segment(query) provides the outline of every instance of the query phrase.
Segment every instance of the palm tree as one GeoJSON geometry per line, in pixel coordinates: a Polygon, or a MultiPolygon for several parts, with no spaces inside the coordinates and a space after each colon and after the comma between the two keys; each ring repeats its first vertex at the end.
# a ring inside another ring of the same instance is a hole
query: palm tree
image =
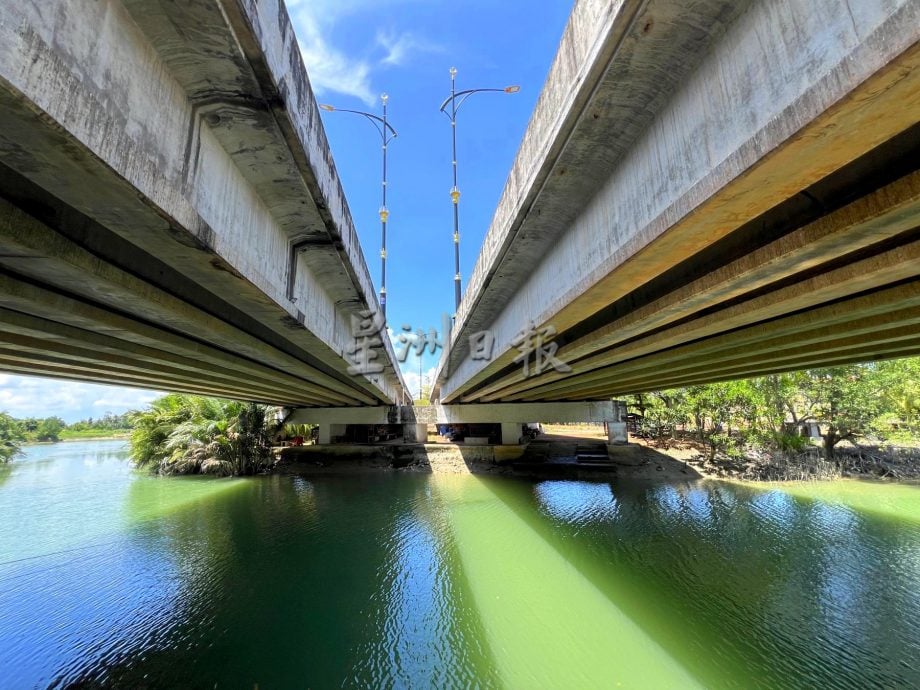
{"type": "Polygon", "coordinates": [[[266,407],[253,403],[244,403],[192,395],[170,394],[154,401],[147,411],[133,413],[134,430],[131,437],[132,457],[137,465],[150,467],[163,474],[182,474],[205,473],[225,475],[230,474],[255,474],[271,464],[272,423],[266,407]]]}

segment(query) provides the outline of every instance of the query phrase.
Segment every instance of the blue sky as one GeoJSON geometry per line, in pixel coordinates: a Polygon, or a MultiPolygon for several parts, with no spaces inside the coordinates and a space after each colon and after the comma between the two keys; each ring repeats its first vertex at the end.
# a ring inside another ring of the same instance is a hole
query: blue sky
{"type": "MultiPolygon", "coordinates": [[[[441,314],[453,314],[453,268],[450,123],[437,109],[450,92],[449,67],[457,67],[457,89],[521,86],[519,94],[476,94],[465,103],[458,116],[458,159],[460,192],[461,271],[465,288],[521,139],[556,50],[572,5],[571,1],[466,0],[286,0],[318,102],[380,114],[380,93],[389,93],[389,119],[400,135],[389,147],[387,292],[389,327],[398,334],[403,323],[417,329],[441,328],[441,314]]],[[[347,113],[323,112],[324,125],[375,287],[379,289],[381,139],[368,121],[347,113]]],[[[69,421],[145,405],[153,396],[150,392],[2,375],[0,379],[0,408],[16,416],[57,414],[69,421]]],[[[419,361],[413,354],[404,367],[409,387],[417,390],[419,361]]],[[[438,355],[428,355],[422,361],[423,375],[430,375],[438,355]]]]}

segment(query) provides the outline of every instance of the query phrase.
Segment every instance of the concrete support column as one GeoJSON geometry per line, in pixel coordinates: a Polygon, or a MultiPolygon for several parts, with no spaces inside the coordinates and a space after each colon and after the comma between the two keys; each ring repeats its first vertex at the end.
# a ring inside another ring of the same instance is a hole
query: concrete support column
{"type": "Polygon", "coordinates": [[[504,421],[501,425],[501,441],[502,445],[515,445],[519,444],[522,433],[522,427],[521,423],[505,423],[504,421]]]}
{"type": "Polygon", "coordinates": [[[324,445],[332,443],[332,437],[343,435],[346,430],[346,424],[340,424],[322,423],[318,425],[318,444],[324,445]]]}
{"type": "Polygon", "coordinates": [[[615,445],[623,445],[628,443],[628,437],[627,426],[625,422],[617,422],[611,421],[607,423],[608,431],[608,444],[615,445]]]}
{"type": "Polygon", "coordinates": [[[608,444],[615,445],[623,445],[628,444],[628,434],[626,417],[627,413],[626,403],[623,401],[612,401],[614,409],[613,420],[607,420],[608,444]]]}
{"type": "Polygon", "coordinates": [[[426,424],[403,424],[404,441],[408,442],[427,443],[428,425],[426,424]]]}

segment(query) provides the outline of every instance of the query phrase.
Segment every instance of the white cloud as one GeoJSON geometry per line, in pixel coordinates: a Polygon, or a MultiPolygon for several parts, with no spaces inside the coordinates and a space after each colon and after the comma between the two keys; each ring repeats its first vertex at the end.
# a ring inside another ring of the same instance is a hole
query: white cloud
{"type": "Polygon", "coordinates": [[[323,0],[289,0],[288,6],[312,87],[318,95],[333,92],[358,98],[369,106],[376,104],[378,95],[372,85],[372,68],[377,67],[395,67],[403,65],[415,54],[426,52],[443,52],[441,48],[410,32],[377,31],[374,47],[384,52],[381,58],[369,51],[362,55],[350,55],[331,43],[334,25],[346,17],[357,18],[381,11],[381,4],[394,6],[413,3],[419,0],[323,0]]]}
{"type": "Polygon", "coordinates": [[[436,371],[436,367],[430,367],[427,371],[423,371],[421,379],[420,379],[418,371],[409,371],[403,370],[403,377],[406,383],[407,388],[412,395],[414,399],[418,399],[420,394],[420,380],[425,387],[430,389],[436,371]]]}
{"type": "Polygon", "coordinates": [[[442,48],[419,37],[409,32],[398,34],[388,31],[378,31],[376,38],[377,45],[385,51],[385,55],[380,61],[381,65],[394,66],[400,66],[406,63],[412,55],[422,53],[436,53],[443,52],[442,48]]]}
{"type": "Polygon", "coordinates": [[[0,410],[18,418],[59,416],[69,423],[90,417],[98,417],[107,412],[118,414],[134,409],[142,408],[162,393],[153,391],[44,378],[6,374],[0,374],[0,410]]]}
{"type": "Polygon", "coordinates": [[[370,81],[370,66],[366,60],[353,58],[336,49],[327,42],[324,36],[325,31],[316,15],[315,6],[308,3],[300,6],[293,12],[292,17],[311,84],[317,95],[330,91],[356,97],[369,105],[374,105],[375,98],[370,81]]]}

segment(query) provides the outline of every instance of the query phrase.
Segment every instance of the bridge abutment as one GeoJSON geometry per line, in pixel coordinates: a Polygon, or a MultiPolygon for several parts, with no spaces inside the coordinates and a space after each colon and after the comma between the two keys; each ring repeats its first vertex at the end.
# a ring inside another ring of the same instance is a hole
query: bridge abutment
{"type": "MultiPolygon", "coordinates": [[[[628,443],[626,423],[626,404],[622,401],[604,401],[600,402],[460,404],[453,405],[352,407],[334,408],[302,408],[293,411],[287,419],[289,424],[317,424],[319,428],[318,443],[325,445],[347,435],[349,426],[401,426],[404,443],[426,443],[429,424],[452,427],[467,426],[500,425],[500,431],[496,438],[499,445],[519,445],[523,434],[522,424],[531,423],[607,423],[608,444],[620,445],[628,443]]],[[[482,438],[479,434],[469,434],[473,437],[482,438]]]]}

